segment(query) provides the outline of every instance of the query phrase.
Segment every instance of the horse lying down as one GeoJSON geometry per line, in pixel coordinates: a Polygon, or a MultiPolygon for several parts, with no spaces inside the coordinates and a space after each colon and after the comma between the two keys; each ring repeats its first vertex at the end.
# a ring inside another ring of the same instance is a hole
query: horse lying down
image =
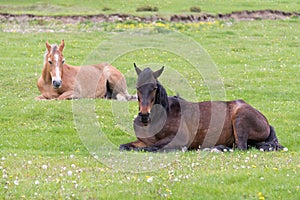
{"type": "Polygon", "coordinates": [[[134,100],[135,96],[130,95],[127,90],[127,86],[126,81],[122,73],[114,67],[108,64],[104,63],[80,67],[71,66],[65,63],[65,59],[62,53],[65,45],[64,40],[62,40],[60,45],[51,45],[46,41],[46,51],[44,57],[44,64],[40,78],[38,79],[37,86],[42,95],[36,97],[37,100],[50,99],[55,99],[62,100],[66,99],[89,98],[110,98],[127,101],[128,100],[134,100]]]}
{"type": "Polygon", "coordinates": [[[221,101],[212,101],[195,103],[189,102],[177,96],[173,97],[168,97],[166,91],[157,79],[163,71],[164,67],[154,72],[149,68],[144,69],[143,71],[134,64],[138,76],[137,83],[137,91],[139,107],[139,113],[134,122],[134,129],[137,140],[129,143],[120,145],[120,151],[128,150],[156,152],[157,151],[166,151],[180,149],[206,149],[208,148],[220,151],[227,151],[235,148],[241,150],[246,150],[250,147],[254,147],[261,150],[266,151],[284,150],[284,147],[280,145],[277,138],[273,127],[269,125],[266,117],[254,108],[242,100],[237,100],[225,102],[221,101]]]}

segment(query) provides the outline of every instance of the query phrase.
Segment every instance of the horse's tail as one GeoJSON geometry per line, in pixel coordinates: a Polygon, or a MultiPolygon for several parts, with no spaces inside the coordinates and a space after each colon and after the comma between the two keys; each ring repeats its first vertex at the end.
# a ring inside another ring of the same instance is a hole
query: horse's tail
{"type": "Polygon", "coordinates": [[[268,137],[265,141],[259,142],[255,142],[253,146],[254,146],[258,149],[262,150],[263,151],[272,151],[281,150],[285,150],[286,148],[279,144],[274,128],[272,126],[268,126],[270,127],[270,133],[268,137]]]}
{"type": "Polygon", "coordinates": [[[106,82],[106,92],[105,97],[108,99],[112,99],[113,92],[112,91],[109,84],[108,79],[106,82]]]}
{"type": "Polygon", "coordinates": [[[270,124],[270,132],[269,137],[265,140],[266,144],[268,144],[275,150],[283,150],[284,148],[279,142],[274,129],[270,124]]]}

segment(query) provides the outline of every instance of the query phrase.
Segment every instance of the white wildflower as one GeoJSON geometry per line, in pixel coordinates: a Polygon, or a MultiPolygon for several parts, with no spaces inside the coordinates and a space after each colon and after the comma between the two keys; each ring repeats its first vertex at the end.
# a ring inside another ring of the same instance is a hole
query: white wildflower
{"type": "Polygon", "coordinates": [[[42,165],[42,169],[46,170],[48,168],[47,165],[42,165]]]}
{"type": "Polygon", "coordinates": [[[153,180],[153,176],[146,176],[148,184],[149,182],[150,184],[153,180]]]}
{"type": "Polygon", "coordinates": [[[74,173],[70,170],[67,172],[68,176],[72,176],[72,173],[74,173]]]}
{"type": "Polygon", "coordinates": [[[15,185],[19,185],[19,182],[17,178],[14,182],[15,185]]]}

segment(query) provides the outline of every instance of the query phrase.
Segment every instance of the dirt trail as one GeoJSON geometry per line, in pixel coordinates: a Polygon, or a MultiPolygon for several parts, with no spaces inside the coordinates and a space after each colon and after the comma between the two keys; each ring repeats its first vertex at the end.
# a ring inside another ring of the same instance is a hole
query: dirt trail
{"type": "Polygon", "coordinates": [[[243,11],[234,12],[227,14],[220,14],[214,15],[203,13],[188,15],[173,15],[168,18],[163,18],[155,15],[146,17],[140,17],[131,15],[123,14],[114,14],[106,15],[102,14],[96,15],[90,15],[82,16],[84,15],[74,16],[41,16],[28,14],[24,14],[20,15],[0,13],[0,20],[3,21],[7,20],[10,21],[17,21],[40,20],[58,20],[64,23],[78,23],[86,21],[97,22],[122,22],[127,20],[131,20],[149,23],[150,22],[158,21],[181,22],[196,22],[203,21],[226,20],[237,20],[235,21],[244,20],[278,20],[288,19],[292,17],[300,17],[300,13],[294,12],[287,12],[275,10],[268,10],[248,11],[247,10],[243,11]]]}

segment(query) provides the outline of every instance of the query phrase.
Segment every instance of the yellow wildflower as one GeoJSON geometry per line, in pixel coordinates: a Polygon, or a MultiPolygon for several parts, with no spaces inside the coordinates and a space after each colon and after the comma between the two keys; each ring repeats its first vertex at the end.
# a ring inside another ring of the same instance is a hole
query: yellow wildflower
{"type": "Polygon", "coordinates": [[[264,200],[265,198],[263,194],[261,193],[263,192],[258,192],[258,194],[257,194],[259,198],[259,200],[264,200]]]}

